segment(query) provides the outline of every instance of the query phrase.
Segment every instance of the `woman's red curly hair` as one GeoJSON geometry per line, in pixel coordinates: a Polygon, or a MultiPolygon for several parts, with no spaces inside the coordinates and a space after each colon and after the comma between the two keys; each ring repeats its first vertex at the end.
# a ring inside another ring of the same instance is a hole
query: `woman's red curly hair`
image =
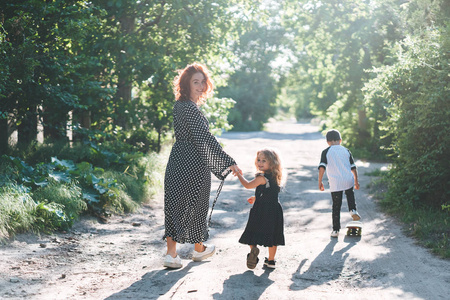
{"type": "Polygon", "coordinates": [[[197,73],[201,73],[205,76],[206,85],[205,89],[202,95],[199,99],[199,104],[203,104],[206,100],[213,92],[214,86],[211,80],[209,75],[208,70],[204,65],[197,63],[192,64],[188,65],[183,69],[177,70],[178,74],[174,79],[173,84],[173,90],[176,100],[190,100],[190,81],[193,75],[197,73]]]}

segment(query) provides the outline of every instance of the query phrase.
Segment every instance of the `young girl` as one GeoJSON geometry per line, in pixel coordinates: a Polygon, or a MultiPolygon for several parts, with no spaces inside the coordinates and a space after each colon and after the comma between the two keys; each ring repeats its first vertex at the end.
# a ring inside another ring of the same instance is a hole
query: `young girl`
{"type": "Polygon", "coordinates": [[[282,182],[282,169],[280,157],[274,150],[265,148],[258,151],[255,161],[255,166],[259,172],[252,181],[247,181],[238,171],[237,175],[242,185],[248,189],[256,188],[255,195],[248,199],[249,204],[254,204],[250,211],[249,218],[245,230],[238,242],[250,245],[250,252],[247,256],[247,267],[251,269],[255,268],[259,260],[258,258],[259,250],[257,245],[268,247],[269,257],[265,259],[264,265],[270,268],[275,268],[275,255],[277,250],[277,246],[285,244],[283,228],[283,210],[278,200],[278,196],[282,182]]]}

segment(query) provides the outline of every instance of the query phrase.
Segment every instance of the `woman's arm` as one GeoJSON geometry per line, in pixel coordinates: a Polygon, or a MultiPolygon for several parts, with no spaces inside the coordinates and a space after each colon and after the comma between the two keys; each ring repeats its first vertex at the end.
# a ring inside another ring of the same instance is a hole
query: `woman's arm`
{"type": "MultiPolygon", "coordinates": [[[[200,156],[207,166],[215,176],[221,180],[223,180],[229,172],[228,168],[236,164],[235,160],[224,151],[217,140],[209,131],[208,123],[203,115],[193,102],[189,101],[185,103],[180,103],[177,112],[182,123],[186,128],[190,134],[191,140],[196,147],[200,156]]],[[[232,171],[236,172],[240,171],[235,168],[231,168],[232,171]]]]}

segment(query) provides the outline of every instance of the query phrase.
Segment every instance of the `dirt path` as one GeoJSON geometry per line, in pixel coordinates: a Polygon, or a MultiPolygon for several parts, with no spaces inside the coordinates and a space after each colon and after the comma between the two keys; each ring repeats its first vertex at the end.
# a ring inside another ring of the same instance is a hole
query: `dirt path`
{"type": "MultiPolygon", "coordinates": [[[[331,198],[328,190],[320,192],[317,187],[317,166],[321,152],[326,146],[324,139],[317,131],[317,127],[305,123],[278,122],[268,124],[268,132],[226,133],[219,139],[226,145],[225,150],[235,158],[247,177],[253,176],[253,161],[256,150],[264,146],[278,147],[283,157],[289,177],[285,192],[279,195],[284,209],[286,246],[279,247],[276,270],[263,269],[261,261],[253,271],[246,268],[245,259],[248,248],[237,242],[244,228],[250,207],[246,200],[254,191],[242,188],[236,178],[228,178],[213,214],[210,242],[215,244],[218,250],[211,260],[199,263],[190,261],[192,245],[180,245],[179,252],[185,266],[178,270],[168,270],[161,267],[165,244],[161,239],[163,232],[162,198],[156,199],[137,214],[113,217],[108,224],[100,224],[94,219],[83,219],[69,233],[47,236],[20,235],[9,244],[0,246],[0,299],[275,299],[447,299],[450,291],[450,262],[433,257],[428,251],[415,245],[413,240],[404,236],[399,225],[378,210],[366,187],[371,179],[365,173],[381,168],[381,164],[357,161],[360,176],[361,190],[356,191],[357,207],[364,221],[363,238],[345,237],[343,230],[338,239],[331,239],[331,198]]],[[[341,220],[343,227],[350,218],[344,201],[341,220]]],[[[267,255],[267,249],[262,249],[260,259],[267,255]]],[[[214,179],[213,188],[218,187],[218,181],[214,179]]]]}

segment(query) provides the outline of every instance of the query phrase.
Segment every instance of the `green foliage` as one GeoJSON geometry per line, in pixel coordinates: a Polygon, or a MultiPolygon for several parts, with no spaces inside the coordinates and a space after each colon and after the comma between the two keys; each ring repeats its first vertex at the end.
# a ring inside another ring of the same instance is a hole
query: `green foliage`
{"type": "Polygon", "coordinates": [[[96,63],[95,58],[85,59],[88,49],[82,49],[84,41],[94,35],[97,10],[91,6],[79,1],[20,1],[3,5],[1,9],[2,17],[2,28],[6,36],[6,42],[0,43],[1,63],[6,71],[1,73],[5,84],[0,91],[3,105],[1,111],[8,114],[12,124],[19,129],[19,142],[27,145],[35,139],[37,116],[41,119],[46,127],[46,136],[50,138],[62,138],[65,131],[65,123],[68,118],[67,114],[71,110],[80,108],[80,96],[88,93],[98,96],[102,90],[98,81],[93,80],[92,76],[87,76],[82,72],[89,72],[96,63]]]}
{"type": "Polygon", "coordinates": [[[278,55],[281,42],[284,32],[282,28],[278,27],[274,24],[269,24],[265,25],[258,21],[255,21],[248,24],[249,29],[246,33],[242,34],[234,46],[234,51],[237,55],[238,65],[227,80],[227,86],[219,88],[219,96],[233,99],[236,103],[228,118],[234,130],[243,131],[261,130],[270,117],[274,116],[277,110],[275,106],[279,88],[277,85],[276,70],[272,63],[278,55]]]}
{"type": "Polygon", "coordinates": [[[392,175],[392,182],[388,198],[395,199],[400,198],[411,203],[416,206],[430,206],[439,207],[450,199],[450,192],[447,188],[450,176],[450,162],[447,158],[449,152],[450,134],[450,103],[448,82],[449,66],[449,38],[448,31],[430,30],[427,34],[419,38],[409,38],[401,45],[405,50],[400,53],[398,58],[399,62],[391,66],[377,69],[377,78],[367,85],[368,94],[366,101],[372,103],[383,97],[386,119],[380,123],[390,144],[386,144],[394,153],[394,166],[391,171],[392,175]]]}
{"type": "MultiPolygon", "coordinates": [[[[100,156],[106,169],[94,165],[87,161],[76,162],[69,159],[60,159],[56,157],[46,158],[44,162],[31,165],[20,158],[3,155],[0,160],[0,198],[5,201],[0,202],[0,235],[4,237],[28,230],[43,232],[68,229],[81,214],[88,212],[98,216],[107,216],[112,213],[134,212],[144,202],[148,202],[155,193],[160,190],[162,184],[163,162],[160,155],[153,153],[145,156],[138,152],[122,153],[118,154],[105,150],[101,146],[92,144],[86,147],[96,151],[89,151],[88,160],[96,161],[100,156]]],[[[51,150],[50,145],[42,145],[51,153],[55,153],[60,150],[51,150]]]]}
{"type": "Polygon", "coordinates": [[[224,131],[232,130],[233,126],[228,123],[227,114],[229,110],[233,108],[236,102],[232,99],[228,98],[218,98],[214,97],[214,98],[208,100],[205,104],[201,106],[201,109],[207,119],[208,119],[211,133],[215,135],[220,135],[224,131]]]}
{"type": "Polygon", "coordinates": [[[340,3],[330,0],[314,3],[306,1],[285,1],[283,23],[292,41],[290,45],[294,63],[286,89],[296,101],[296,116],[301,117],[312,114],[327,119],[326,128],[339,128],[344,134],[346,145],[353,149],[358,148],[371,155],[380,155],[377,143],[380,137],[377,122],[371,122],[366,115],[371,111],[364,107],[364,98],[361,90],[363,86],[373,75],[364,71],[375,66],[391,63],[392,46],[402,36],[400,15],[397,0],[361,1],[345,1],[340,3]]]}
{"type": "Polygon", "coordinates": [[[12,183],[7,183],[7,184],[0,186],[0,195],[1,199],[0,206],[0,240],[8,237],[17,233],[24,232],[32,229],[36,220],[35,211],[36,205],[29,194],[27,189],[22,186],[12,183]]]}
{"type": "MultiPolygon", "coordinates": [[[[140,152],[159,151],[172,125],[171,109],[173,104],[172,82],[177,70],[194,61],[206,63],[226,58],[229,54],[226,46],[241,21],[235,9],[247,8],[248,1],[199,1],[195,2],[145,0],[141,1],[119,0],[103,0],[91,2],[75,1],[46,1],[22,0],[0,5],[0,54],[0,99],[2,103],[0,110],[0,120],[6,120],[14,128],[8,129],[5,122],[0,123],[0,141],[6,145],[11,129],[19,131],[19,143],[27,147],[36,139],[38,120],[44,125],[44,138],[51,142],[66,140],[66,124],[71,114],[75,141],[92,141],[92,134],[101,139],[108,135],[116,137],[115,142],[129,143],[140,152]]],[[[214,71],[219,74],[224,71],[213,67],[214,71]]],[[[2,145],[0,154],[12,153],[5,151],[2,145]]]]}
{"type": "Polygon", "coordinates": [[[36,220],[34,226],[35,230],[40,232],[44,232],[49,233],[55,230],[66,230],[71,227],[72,221],[66,215],[64,211],[64,205],[57,203],[52,202],[48,203],[44,202],[40,202],[36,207],[35,216],[36,214],[36,220]]]}
{"type": "Polygon", "coordinates": [[[283,24],[291,38],[293,68],[285,90],[296,99],[299,117],[311,113],[320,117],[326,121],[323,131],[332,127],[342,131],[344,145],[350,148],[356,157],[365,157],[370,159],[388,157],[393,163],[383,187],[383,197],[387,207],[396,213],[406,212],[405,221],[417,223],[412,231],[421,239],[426,239],[427,233],[434,237],[436,249],[442,246],[448,258],[448,224],[433,223],[432,218],[447,219],[450,177],[449,143],[450,131],[449,67],[450,39],[448,15],[450,10],[447,0],[418,0],[406,1],[388,0],[339,2],[331,0],[316,2],[306,1],[284,1],[283,24]],[[435,225],[437,229],[435,233],[428,230],[435,225]],[[425,215],[434,216],[428,220],[425,215]]]}
{"type": "MultiPolygon", "coordinates": [[[[71,226],[75,220],[79,217],[81,213],[87,209],[86,202],[81,199],[81,188],[74,183],[66,184],[68,183],[62,183],[60,184],[53,182],[45,186],[39,187],[33,194],[33,199],[41,205],[38,209],[44,209],[44,206],[48,208],[49,203],[61,204],[53,209],[56,211],[64,211],[60,213],[64,222],[64,226],[71,226]]],[[[53,228],[63,227],[61,222],[61,226],[56,226],[53,228]]]]}
{"type": "Polygon", "coordinates": [[[127,139],[127,143],[132,146],[137,151],[144,153],[148,153],[150,150],[154,151],[158,151],[158,133],[154,130],[147,130],[143,128],[138,128],[130,133],[130,137],[127,139]]]}
{"type": "Polygon", "coordinates": [[[218,54],[226,56],[227,54],[223,46],[226,42],[225,38],[237,18],[230,8],[241,1],[198,1],[194,2],[172,1],[171,2],[150,0],[138,1],[103,1],[93,2],[96,6],[105,12],[103,28],[105,35],[99,40],[113,65],[113,75],[109,79],[116,88],[111,101],[100,104],[95,115],[100,117],[91,124],[98,130],[119,135],[123,141],[128,140],[143,151],[154,150],[159,151],[166,134],[171,130],[173,97],[171,82],[176,74],[176,69],[184,68],[187,64],[196,61],[206,63],[213,56],[218,54]]]}
{"type": "Polygon", "coordinates": [[[404,224],[404,230],[410,235],[416,238],[420,244],[430,249],[434,253],[444,258],[450,258],[450,239],[449,235],[450,229],[449,217],[450,211],[440,210],[430,207],[414,207],[413,203],[400,196],[395,198],[390,197],[392,183],[395,179],[390,172],[381,172],[379,175],[375,174],[373,175],[382,177],[373,181],[369,187],[371,191],[379,201],[380,205],[385,211],[401,220],[404,224]]]}

